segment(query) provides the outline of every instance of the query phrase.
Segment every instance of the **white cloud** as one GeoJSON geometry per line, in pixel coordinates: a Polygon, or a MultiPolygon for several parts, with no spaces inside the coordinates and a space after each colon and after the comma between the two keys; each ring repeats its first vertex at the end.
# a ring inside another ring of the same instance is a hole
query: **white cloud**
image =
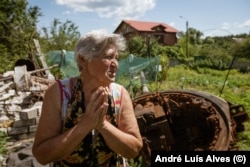
{"type": "Polygon", "coordinates": [[[240,27],[250,27],[250,20],[245,21],[244,23],[240,24],[240,27]]]}
{"type": "Polygon", "coordinates": [[[230,29],[245,28],[250,27],[250,20],[248,20],[242,23],[237,23],[239,22],[232,23],[224,22],[221,27],[221,29],[226,29],[226,30],[230,29]]]}
{"type": "Polygon", "coordinates": [[[175,27],[175,22],[171,22],[167,24],[171,26],[174,27],[175,27]]]}
{"type": "Polygon", "coordinates": [[[68,10],[67,10],[62,13],[66,15],[70,14],[72,13],[68,10]]]}
{"type": "Polygon", "coordinates": [[[215,28],[207,30],[208,32],[205,33],[206,36],[223,36],[227,35],[240,34],[245,32],[248,31],[248,30],[250,26],[250,20],[246,20],[246,21],[241,23],[237,22],[229,23],[231,22],[223,22],[221,26],[219,27],[221,28],[215,28]]]}
{"type": "Polygon", "coordinates": [[[227,22],[223,22],[225,23],[222,23],[222,25],[221,29],[230,29],[232,26],[232,24],[227,22]]]}
{"type": "Polygon", "coordinates": [[[228,31],[225,29],[219,28],[221,29],[217,28],[219,29],[211,29],[206,32],[204,32],[204,36],[206,37],[207,36],[226,36],[231,35],[233,34],[229,31],[228,31]]]}
{"type": "Polygon", "coordinates": [[[116,19],[114,20],[132,19],[136,19],[142,17],[147,12],[145,11],[152,10],[155,6],[155,1],[157,0],[56,0],[57,5],[63,5],[74,10],[76,12],[95,12],[102,18],[110,18],[114,17],[116,19]]]}

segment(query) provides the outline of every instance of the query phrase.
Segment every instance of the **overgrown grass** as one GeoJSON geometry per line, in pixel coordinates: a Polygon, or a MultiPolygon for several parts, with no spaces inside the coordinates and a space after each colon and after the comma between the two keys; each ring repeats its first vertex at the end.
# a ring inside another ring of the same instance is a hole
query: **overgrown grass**
{"type": "Polygon", "coordinates": [[[245,122],[247,123],[244,123],[245,129],[245,131],[241,132],[238,136],[238,141],[237,146],[241,149],[239,150],[243,150],[250,151],[250,124],[249,122],[245,122]]]}
{"type": "MultiPolygon", "coordinates": [[[[221,97],[226,100],[234,104],[242,104],[245,108],[249,116],[250,116],[250,73],[240,73],[236,70],[231,70],[228,76],[227,81],[226,79],[227,73],[228,75],[228,70],[222,71],[214,70],[206,68],[200,68],[196,70],[192,70],[186,66],[180,65],[181,66],[172,67],[168,70],[167,79],[160,83],[156,84],[155,82],[150,84],[149,87],[151,91],[171,90],[176,89],[196,90],[201,91],[207,92],[221,97]],[[225,82],[224,88],[222,87],[225,82]]],[[[237,145],[240,150],[250,150],[250,122],[245,122],[245,131],[238,133],[238,141],[237,145]]]]}

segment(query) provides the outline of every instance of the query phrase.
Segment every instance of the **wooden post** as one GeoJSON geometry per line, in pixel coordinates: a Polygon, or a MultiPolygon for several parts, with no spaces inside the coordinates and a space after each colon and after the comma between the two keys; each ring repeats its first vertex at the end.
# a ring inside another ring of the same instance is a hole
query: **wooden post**
{"type": "Polygon", "coordinates": [[[41,51],[39,41],[37,39],[33,39],[34,42],[39,56],[39,58],[43,66],[43,68],[47,69],[46,72],[45,70],[47,77],[49,73],[50,75],[50,71],[47,64],[45,60],[45,58],[42,52],[41,51]]]}
{"type": "Polygon", "coordinates": [[[30,76],[27,71],[27,66],[25,65],[21,66],[16,66],[14,70],[14,81],[16,85],[16,90],[19,91],[19,90],[24,91],[29,89],[30,85],[30,76]]]}

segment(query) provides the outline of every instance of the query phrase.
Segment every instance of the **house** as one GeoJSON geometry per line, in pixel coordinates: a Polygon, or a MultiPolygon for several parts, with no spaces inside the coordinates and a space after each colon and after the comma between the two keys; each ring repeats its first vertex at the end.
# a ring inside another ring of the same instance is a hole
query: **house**
{"type": "Polygon", "coordinates": [[[153,38],[157,39],[160,44],[171,46],[177,43],[177,36],[176,36],[179,31],[173,27],[170,26],[164,23],[158,22],[135,21],[133,20],[123,20],[118,26],[115,30],[114,33],[118,34],[122,34],[127,40],[132,37],[137,35],[141,36],[147,40],[147,42],[151,39],[149,38],[153,38]]]}

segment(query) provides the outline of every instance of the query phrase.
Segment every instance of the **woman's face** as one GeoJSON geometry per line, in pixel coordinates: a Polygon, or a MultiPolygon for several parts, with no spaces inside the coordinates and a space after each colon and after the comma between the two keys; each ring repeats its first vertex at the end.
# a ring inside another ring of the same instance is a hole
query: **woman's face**
{"type": "Polygon", "coordinates": [[[96,79],[99,84],[106,85],[110,84],[110,83],[115,81],[115,78],[118,67],[118,59],[119,59],[117,50],[113,44],[109,44],[104,50],[102,54],[97,56],[94,58],[89,62],[88,63],[88,72],[90,76],[96,79]]]}

